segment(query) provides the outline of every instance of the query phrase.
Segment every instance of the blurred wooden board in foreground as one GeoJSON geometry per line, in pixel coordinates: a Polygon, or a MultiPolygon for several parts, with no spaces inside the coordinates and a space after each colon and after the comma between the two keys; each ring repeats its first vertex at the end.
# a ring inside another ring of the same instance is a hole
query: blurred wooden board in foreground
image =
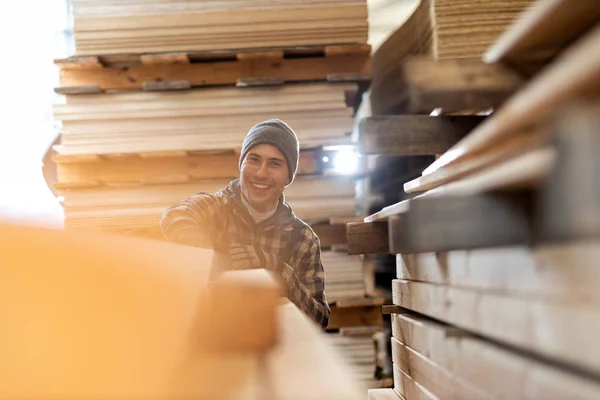
{"type": "Polygon", "coordinates": [[[280,302],[279,287],[269,273],[262,270],[230,272],[208,284],[208,271],[214,257],[213,251],[126,237],[4,225],[0,224],[0,314],[4,325],[0,333],[0,398],[122,399],[127,398],[160,399],[185,398],[214,399],[360,399],[366,393],[344,378],[349,373],[336,353],[324,342],[318,329],[293,305],[280,302]]]}

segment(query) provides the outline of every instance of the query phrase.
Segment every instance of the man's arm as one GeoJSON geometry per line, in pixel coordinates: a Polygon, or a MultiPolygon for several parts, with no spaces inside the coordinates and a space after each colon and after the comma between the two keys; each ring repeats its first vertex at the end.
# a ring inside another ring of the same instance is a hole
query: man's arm
{"type": "Polygon", "coordinates": [[[296,269],[286,263],[282,263],[283,269],[280,273],[286,285],[287,297],[303,311],[310,316],[319,324],[324,328],[329,324],[330,310],[324,291],[325,282],[324,269],[322,264],[320,244],[317,238],[313,236],[310,241],[301,243],[302,249],[304,252],[299,265],[296,269]]]}
{"type": "Polygon", "coordinates": [[[170,207],[164,211],[160,219],[159,225],[164,236],[169,240],[190,245],[197,245],[206,244],[207,237],[210,237],[210,232],[216,228],[216,217],[222,204],[220,197],[206,193],[198,193],[170,207]]]}

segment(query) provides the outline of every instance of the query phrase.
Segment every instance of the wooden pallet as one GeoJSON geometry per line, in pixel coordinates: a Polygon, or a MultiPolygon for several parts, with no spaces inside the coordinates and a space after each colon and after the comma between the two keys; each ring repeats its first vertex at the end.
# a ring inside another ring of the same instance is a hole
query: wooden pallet
{"type": "MultiPolygon", "coordinates": [[[[107,155],[94,154],[86,155],[62,155],[54,154],[52,160],[56,163],[57,173],[57,182],[53,185],[57,189],[66,189],[89,188],[105,186],[149,185],[183,183],[187,182],[227,178],[233,179],[239,177],[239,153],[235,151],[213,152],[172,151],[131,154],[107,155]]],[[[297,173],[298,176],[322,174],[322,162],[319,149],[301,151],[297,173]]]]}
{"type": "Polygon", "coordinates": [[[198,87],[229,85],[244,87],[276,85],[292,82],[317,81],[340,82],[357,82],[370,80],[370,45],[331,45],[329,46],[315,46],[261,49],[238,51],[213,51],[77,57],[55,60],[55,64],[60,68],[60,86],[54,90],[61,94],[82,94],[125,91],[139,91],[182,90],[198,87]]]}

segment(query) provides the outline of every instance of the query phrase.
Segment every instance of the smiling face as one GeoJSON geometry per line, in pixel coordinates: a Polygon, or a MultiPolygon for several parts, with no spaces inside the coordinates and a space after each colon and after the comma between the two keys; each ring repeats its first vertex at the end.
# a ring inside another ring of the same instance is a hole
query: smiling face
{"type": "Polygon", "coordinates": [[[289,182],[289,172],[286,160],[283,154],[277,147],[267,144],[261,144],[253,147],[249,150],[242,163],[240,178],[241,190],[251,206],[258,212],[267,212],[273,210],[276,206],[285,187],[289,182]]]}

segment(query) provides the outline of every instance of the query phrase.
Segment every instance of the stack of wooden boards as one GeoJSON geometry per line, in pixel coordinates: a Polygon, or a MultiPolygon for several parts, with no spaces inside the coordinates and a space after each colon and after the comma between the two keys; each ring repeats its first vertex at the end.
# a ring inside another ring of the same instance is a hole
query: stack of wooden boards
{"type": "Polygon", "coordinates": [[[471,0],[432,0],[434,20],[434,50],[433,54],[436,59],[479,58],[485,52],[526,8],[532,4],[534,0],[509,0],[493,1],[471,0]]]}
{"type": "MultiPolygon", "coordinates": [[[[523,399],[556,398],[594,399],[600,397],[600,348],[596,339],[600,331],[600,300],[596,289],[599,279],[597,266],[600,253],[599,162],[596,154],[600,149],[600,31],[600,3],[589,1],[548,0],[537,2],[514,22],[484,56],[489,65],[473,66],[487,72],[488,82],[504,83],[508,74],[521,76],[522,82],[511,90],[504,85],[505,99],[497,98],[493,113],[486,117],[469,115],[489,101],[480,91],[487,84],[472,85],[445,72],[449,62],[417,60],[439,75],[438,83],[447,81],[446,91],[428,106],[445,110],[448,99],[454,95],[456,110],[440,115],[378,115],[360,121],[361,137],[368,153],[391,149],[406,156],[442,153],[418,178],[403,185],[409,197],[366,218],[363,223],[348,224],[349,253],[354,254],[396,254],[396,279],[392,281],[393,305],[383,308],[392,318],[392,346],[395,389],[370,392],[370,399],[518,398],[523,399]],[[477,101],[466,107],[463,96],[477,101]]],[[[415,64],[407,60],[404,65],[409,71],[415,64]]],[[[415,75],[406,74],[409,87],[415,75]]]]}
{"type": "MultiPolygon", "coordinates": [[[[373,78],[371,88],[371,100],[374,114],[381,114],[405,112],[410,106],[408,99],[399,93],[406,93],[406,80],[404,76],[403,60],[408,56],[423,55],[445,60],[470,59],[480,59],[485,49],[494,42],[505,28],[524,10],[531,4],[532,0],[485,1],[479,0],[418,0],[416,5],[407,3],[406,7],[414,8],[414,12],[378,47],[373,56],[373,78]]],[[[474,84],[482,82],[485,77],[475,73],[472,79],[474,84]]],[[[413,112],[426,112],[422,109],[409,109],[413,112]]]]}
{"type": "Polygon", "coordinates": [[[160,212],[170,205],[200,191],[215,192],[239,175],[238,165],[239,149],[248,130],[256,123],[275,117],[285,120],[298,134],[302,150],[297,180],[286,191],[286,198],[298,216],[308,221],[355,215],[353,183],[346,177],[328,173],[324,147],[350,144],[353,119],[352,102],[359,83],[370,79],[370,47],[366,44],[367,22],[365,1],[285,1],[281,2],[249,1],[208,2],[204,1],[103,2],[74,0],[76,56],[55,61],[61,72],[60,86],[55,90],[64,96],[54,110],[55,119],[62,124],[60,143],[54,147],[57,170],[56,188],[64,198],[66,226],[117,231],[156,230],[160,212]]]}
{"type": "Polygon", "coordinates": [[[321,45],[333,43],[365,43],[367,39],[367,9],[365,0],[282,0],[275,2],[268,0],[177,1],[161,0],[142,1],[136,0],[124,0],[108,2],[104,0],[73,0],[74,26],[74,36],[78,55],[187,51],[192,49],[199,50],[230,49],[311,45],[321,45]]]}

